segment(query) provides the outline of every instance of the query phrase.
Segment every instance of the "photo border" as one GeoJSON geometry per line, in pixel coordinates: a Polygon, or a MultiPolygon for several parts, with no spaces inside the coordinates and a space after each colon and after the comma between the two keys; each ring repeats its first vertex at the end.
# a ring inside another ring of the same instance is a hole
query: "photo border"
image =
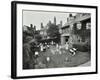
{"type": "Polygon", "coordinates": [[[17,1],[12,1],[11,4],[11,78],[15,79],[26,78],[32,78],[45,77],[49,77],[60,76],[75,75],[81,75],[85,74],[83,75],[88,74],[97,74],[98,72],[98,7],[96,6],[80,5],[76,5],[68,4],[64,4],[50,3],[35,2],[31,2],[17,1]],[[95,35],[96,39],[96,68],[95,66],[96,70],[95,68],[96,71],[95,72],[91,72],[77,73],[70,73],[66,74],[68,73],[60,74],[56,74],[44,75],[30,76],[24,76],[18,77],[17,74],[17,67],[16,69],[17,63],[17,4],[28,4],[29,6],[29,4],[33,5],[31,4],[36,5],[43,5],[47,6],[45,5],[53,6],[68,7],[73,7],[88,8],[92,8],[96,9],[96,37],[95,35]]]}

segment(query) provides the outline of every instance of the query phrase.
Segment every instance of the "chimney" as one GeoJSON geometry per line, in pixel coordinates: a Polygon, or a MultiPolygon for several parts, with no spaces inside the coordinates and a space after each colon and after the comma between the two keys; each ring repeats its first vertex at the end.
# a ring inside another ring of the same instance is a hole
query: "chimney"
{"type": "Polygon", "coordinates": [[[34,30],[36,30],[36,26],[34,24],[34,30]]]}
{"type": "Polygon", "coordinates": [[[33,28],[33,24],[30,24],[30,27],[33,28]]]}
{"type": "Polygon", "coordinates": [[[72,14],[69,14],[69,17],[72,17],[72,14]]]}
{"type": "Polygon", "coordinates": [[[56,17],[54,15],[54,25],[56,25],[56,17]]]}
{"type": "Polygon", "coordinates": [[[51,24],[51,21],[49,19],[49,24],[51,24]]]}
{"type": "Polygon", "coordinates": [[[43,23],[41,21],[41,28],[43,28],[43,23]]]}
{"type": "Polygon", "coordinates": [[[62,21],[60,21],[60,24],[62,28],[62,21]]]}
{"type": "Polygon", "coordinates": [[[67,18],[67,22],[69,22],[69,18],[67,18]]]}

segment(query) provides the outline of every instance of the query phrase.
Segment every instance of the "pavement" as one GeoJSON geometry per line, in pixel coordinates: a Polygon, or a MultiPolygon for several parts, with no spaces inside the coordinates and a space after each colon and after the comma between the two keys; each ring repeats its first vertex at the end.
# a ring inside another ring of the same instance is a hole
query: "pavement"
{"type": "Polygon", "coordinates": [[[91,61],[89,61],[85,63],[78,66],[78,67],[82,67],[91,66],[91,61]]]}

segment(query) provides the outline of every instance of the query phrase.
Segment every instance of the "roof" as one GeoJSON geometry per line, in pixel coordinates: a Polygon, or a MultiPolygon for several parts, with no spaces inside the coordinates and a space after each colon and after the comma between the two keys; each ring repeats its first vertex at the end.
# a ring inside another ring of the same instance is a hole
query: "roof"
{"type": "Polygon", "coordinates": [[[67,28],[71,25],[69,24],[73,24],[78,22],[82,22],[83,21],[91,18],[91,15],[86,15],[84,16],[75,18],[75,19],[69,22],[65,23],[63,27],[62,28],[62,29],[67,28]]]}

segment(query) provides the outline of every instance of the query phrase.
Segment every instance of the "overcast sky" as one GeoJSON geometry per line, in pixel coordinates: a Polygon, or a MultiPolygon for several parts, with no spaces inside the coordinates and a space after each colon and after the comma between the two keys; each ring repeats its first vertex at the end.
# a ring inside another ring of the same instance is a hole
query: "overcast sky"
{"type": "MultiPolygon", "coordinates": [[[[69,16],[69,13],[65,13],[55,12],[51,12],[37,11],[27,11],[29,10],[25,11],[27,10],[23,11],[23,25],[30,26],[28,25],[33,24],[33,27],[35,24],[36,28],[36,29],[40,29],[41,25],[41,22],[43,22],[43,25],[46,26],[46,25],[49,21],[50,19],[53,24],[54,20],[54,15],[56,18],[56,23],[59,24],[62,19],[63,26],[67,21],[67,17],[69,16]]],[[[74,14],[75,14],[75,13],[74,12],[74,14]]]]}

